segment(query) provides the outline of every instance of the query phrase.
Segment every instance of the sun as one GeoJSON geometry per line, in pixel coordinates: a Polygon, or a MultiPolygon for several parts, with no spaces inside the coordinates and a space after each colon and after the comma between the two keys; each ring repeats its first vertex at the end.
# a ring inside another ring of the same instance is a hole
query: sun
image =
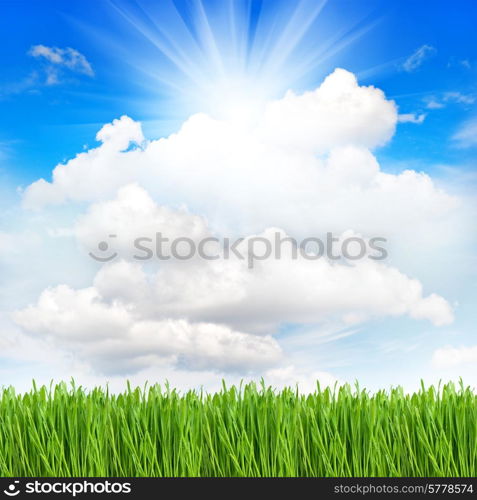
{"type": "Polygon", "coordinates": [[[132,61],[143,86],[148,81],[147,87],[160,94],[160,109],[163,114],[166,106],[171,114],[184,118],[195,113],[203,112],[219,119],[248,122],[254,119],[266,102],[281,98],[289,90],[310,90],[329,70],[322,63],[355,42],[366,30],[349,20],[344,20],[342,25],[330,30],[334,35],[322,34],[321,24],[330,26],[331,22],[323,17],[327,2],[323,0],[302,0],[295,2],[281,0],[265,1],[224,1],[204,3],[200,0],[190,0],[185,10],[180,3],[167,0],[160,1],[160,12],[153,2],[125,2],[113,0],[112,4],[120,18],[142,35],[151,51],[147,53],[136,46],[128,49],[135,54],[125,59],[132,61]]]}

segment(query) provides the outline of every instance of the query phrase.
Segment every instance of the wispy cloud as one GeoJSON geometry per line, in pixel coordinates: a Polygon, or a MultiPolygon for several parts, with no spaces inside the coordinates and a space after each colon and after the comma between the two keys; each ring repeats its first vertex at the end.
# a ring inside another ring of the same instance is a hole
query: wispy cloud
{"type": "Polygon", "coordinates": [[[62,49],[55,47],[49,47],[42,45],[34,45],[28,53],[34,57],[43,58],[55,65],[67,67],[70,70],[90,76],[94,76],[94,72],[91,65],[84,55],[77,50],[69,47],[64,49],[62,49]]]}
{"type": "Polygon", "coordinates": [[[445,104],[439,100],[435,97],[428,97],[423,100],[426,104],[427,109],[431,109],[432,110],[437,109],[441,109],[445,107],[445,104]]]}
{"type": "Polygon", "coordinates": [[[36,58],[46,61],[47,65],[45,69],[46,75],[45,85],[54,85],[60,83],[60,70],[66,69],[72,72],[85,75],[90,77],[94,77],[94,72],[90,63],[84,55],[77,50],[69,47],[63,49],[56,47],[49,47],[41,44],[32,46],[28,54],[36,58]]]}
{"type": "Polygon", "coordinates": [[[19,94],[25,92],[33,92],[35,91],[34,87],[39,83],[39,77],[38,73],[34,71],[20,81],[5,84],[0,87],[0,99],[19,94]]]}
{"type": "Polygon", "coordinates": [[[63,77],[66,72],[81,74],[90,77],[94,77],[94,71],[90,63],[85,56],[75,49],[68,47],[64,49],[42,45],[33,45],[28,52],[28,55],[45,62],[42,68],[38,68],[30,72],[30,74],[18,81],[4,84],[0,88],[0,99],[8,97],[26,92],[31,93],[39,93],[40,87],[56,85],[65,82],[63,77]]]}
{"type": "Polygon", "coordinates": [[[465,104],[472,104],[476,101],[475,96],[468,94],[464,94],[460,92],[456,91],[452,92],[448,92],[444,93],[443,100],[447,102],[451,101],[454,102],[465,104]]]}
{"type": "Polygon", "coordinates": [[[436,53],[436,49],[429,45],[423,45],[416,50],[413,54],[409,56],[403,64],[402,67],[405,71],[410,72],[414,71],[422,65],[424,61],[436,53]]]}
{"type": "Polygon", "coordinates": [[[464,123],[460,128],[453,136],[452,138],[458,147],[466,148],[471,147],[477,146],[477,117],[464,123]]]}
{"type": "Polygon", "coordinates": [[[407,123],[422,124],[426,118],[426,114],[424,113],[419,114],[413,113],[407,113],[403,114],[399,114],[398,117],[398,122],[403,123],[407,123]]]}
{"type": "Polygon", "coordinates": [[[471,94],[465,94],[458,91],[448,91],[439,96],[427,96],[424,100],[428,109],[440,109],[445,107],[449,103],[455,103],[460,104],[469,105],[473,104],[476,100],[475,96],[471,94]]]}

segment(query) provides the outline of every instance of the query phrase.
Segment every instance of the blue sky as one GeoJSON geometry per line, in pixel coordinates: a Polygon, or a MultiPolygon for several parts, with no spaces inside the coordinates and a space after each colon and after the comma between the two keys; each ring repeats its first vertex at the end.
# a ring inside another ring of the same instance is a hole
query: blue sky
{"type": "MultiPolygon", "coordinates": [[[[144,123],[146,135],[171,133],[192,109],[171,110],[161,102],[168,99],[168,89],[154,78],[134,68],[137,62],[147,72],[150,68],[159,71],[165,62],[161,53],[124,20],[110,2],[81,1],[66,2],[49,0],[41,3],[24,1],[3,3],[0,34],[2,67],[0,98],[2,122],[0,140],[4,150],[3,169],[14,182],[29,182],[40,176],[48,175],[54,165],[74,155],[86,144],[92,144],[97,127],[123,113],[144,123]],[[74,47],[86,56],[93,66],[95,74],[93,78],[66,72],[58,85],[43,85],[42,62],[26,54],[31,46],[42,43],[47,46],[74,47]],[[136,61],[125,59],[115,47],[116,43],[136,61]],[[33,73],[38,73],[38,81],[31,81],[33,73]]],[[[330,39],[337,27],[355,33],[365,26],[368,31],[352,43],[314,68],[300,84],[305,88],[314,88],[334,67],[343,67],[357,74],[363,84],[372,84],[384,90],[389,98],[395,99],[403,113],[428,113],[425,127],[406,126],[379,155],[397,161],[419,161],[425,169],[436,163],[472,163],[472,150],[454,148],[449,139],[464,120],[474,115],[474,105],[450,101],[443,109],[431,111],[426,109],[425,99],[439,98],[448,91],[471,95],[476,94],[477,52],[474,31],[477,9],[474,2],[463,0],[453,2],[451,9],[446,1],[429,2],[397,1],[337,1],[329,1],[311,28],[304,45],[306,50],[316,41],[330,39]],[[436,49],[414,72],[402,71],[401,65],[413,52],[425,44],[436,49]]],[[[275,1],[261,7],[267,13],[279,11],[286,2],[275,1]]],[[[252,18],[261,15],[260,2],[253,2],[252,18]]],[[[205,2],[206,8],[213,13],[219,2],[205,2]]],[[[175,2],[179,9],[187,13],[187,2],[175,2]]]]}
{"type": "MultiPolygon", "coordinates": [[[[477,4],[471,0],[443,1],[379,0],[227,1],[44,1],[3,2],[0,20],[0,179],[3,213],[0,219],[0,250],[6,249],[0,263],[4,272],[0,321],[13,326],[1,344],[7,346],[2,372],[6,381],[24,383],[33,372],[47,378],[67,376],[70,361],[73,375],[91,382],[103,382],[105,374],[118,379],[138,362],[140,376],[169,377],[181,384],[200,382],[213,388],[216,378],[228,372],[222,363],[215,373],[200,368],[210,358],[179,351],[174,363],[162,353],[155,369],[135,359],[115,373],[97,352],[62,342],[47,304],[96,318],[99,326],[117,314],[149,308],[136,297],[122,313],[110,309],[120,298],[105,298],[124,271],[111,271],[111,285],[104,293],[105,272],[85,259],[85,251],[97,235],[84,230],[86,222],[99,231],[103,212],[146,207],[157,218],[162,206],[185,207],[195,216],[205,218],[216,233],[224,230],[254,234],[281,223],[288,233],[303,236],[304,222],[291,216],[299,198],[291,198],[288,213],[269,192],[280,193],[280,183],[269,180],[269,169],[253,177],[257,186],[248,200],[257,212],[255,220],[242,199],[236,202],[230,184],[249,189],[236,172],[228,176],[195,162],[193,155],[184,167],[181,148],[174,150],[174,137],[165,140],[176,154],[160,152],[159,139],[175,135],[200,156],[203,148],[187,135],[187,124],[209,148],[204,130],[217,134],[217,150],[227,158],[250,148],[256,143],[240,127],[234,139],[213,123],[233,123],[228,113],[263,107],[271,101],[286,102],[285,93],[314,91],[339,67],[356,76],[360,87],[382,89],[386,98],[369,91],[378,120],[389,111],[392,127],[383,122],[375,139],[355,132],[350,145],[368,151],[401,190],[395,197],[402,206],[384,207],[385,198],[378,194],[369,212],[366,197],[356,203],[371,219],[357,223],[351,212],[328,217],[340,229],[390,232],[389,266],[420,282],[423,298],[438,295],[453,309],[453,322],[441,321],[440,302],[410,302],[414,284],[404,281],[388,294],[403,295],[398,301],[359,321],[338,320],[335,313],[316,317],[300,305],[276,324],[263,316],[254,324],[222,305],[219,292],[216,306],[199,313],[197,304],[176,305],[196,336],[202,335],[203,321],[233,329],[216,335],[250,334],[251,342],[264,332],[276,338],[296,377],[307,380],[317,373],[326,380],[361,380],[370,387],[401,383],[413,388],[421,376],[430,380],[465,375],[477,385],[475,325],[475,207],[477,128],[477,4]],[[177,162],[176,169],[185,168],[181,177],[169,172],[156,180],[152,174],[156,151],[161,161],[177,162]],[[115,152],[115,165],[106,167],[109,146],[123,133],[129,138],[126,147],[115,152]],[[53,169],[59,164],[65,164],[65,182],[37,186],[39,178],[51,182],[53,169]],[[55,363],[48,367],[33,355],[44,339],[55,363]],[[122,197],[106,184],[121,188],[133,181],[144,191],[128,187],[122,197]],[[400,175],[408,169],[429,177],[414,176],[407,185],[400,175]],[[106,128],[95,164],[96,133],[106,128]],[[201,123],[188,120],[197,113],[206,113],[212,120],[201,123]],[[111,139],[106,125],[125,115],[132,119],[114,123],[111,139]],[[60,285],[69,286],[52,294],[44,291],[60,285]],[[389,213],[389,229],[378,217],[389,213]],[[85,301],[92,299],[93,308],[86,314],[85,301]],[[137,160],[137,176],[127,169],[137,160]],[[25,311],[13,323],[12,311],[25,311]],[[266,209],[267,196],[277,213],[266,209]],[[101,311],[94,309],[96,300],[103,300],[101,311]],[[28,209],[30,198],[41,208],[28,209]],[[25,245],[32,248],[25,263],[25,245]],[[90,289],[99,297],[86,299],[90,289]],[[45,316],[41,325],[31,318],[45,316]],[[221,141],[232,149],[223,153],[221,141]],[[394,100],[398,114],[388,106],[394,100]]],[[[287,381],[288,364],[267,372],[278,383],[287,381]]],[[[318,136],[317,157],[323,158],[344,144],[322,145],[318,136]]],[[[309,151],[296,136],[301,153],[289,160],[307,163],[309,151]]],[[[282,132],[271,120],[264,128],[283,144],[282,132]]],[[[313,210],[312,195],[300,184],[308,208],[313,210]]],[[[339,74],[332,85],[350,85],[344,73],[339,74]]],[[[130,333],[152,318],[133,319],[130,333]]],[[[363,155],[362,176],[367,175],[370,159],[363,155]]],[[[345,317],[358,315],[357,310],[343,311],[333,304],[345,317]]],[[[375,124],[368,116],[363,124],[372,131],[375,124]]],[[[248,304],[241,314],[256,314],[248,304]]],[[[280,161],[271,148],[267,158],[280,161]]],[[[118,367],[125,355],[116,351],[118,367]]],[[[166,320],[179,321],[171,312],[166,320]]],[[[349,92],[361,92],[354,83],[349,92]]],[[[336,209],[331,192],[329,206],[336,209]]],[[[180,282],[180,271],[171,283],[180,282]]]]}

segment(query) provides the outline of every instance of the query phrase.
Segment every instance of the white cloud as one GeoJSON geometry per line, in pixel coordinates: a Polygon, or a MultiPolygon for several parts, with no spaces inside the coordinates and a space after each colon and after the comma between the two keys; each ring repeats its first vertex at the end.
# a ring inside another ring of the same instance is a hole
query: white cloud
{"type": "Polygon", "coordinates": [[[43,45],[36,45],[31,47],[29,54],[37,58],[43,58],[55,65],[63,66],[75,72],[82,73],[89,76],[94,76],[94,72],[86,57],[77,50],[69,47],[63,49],[55,47],[50,47],[43,45]]]}
{"type": "Polygon", "coordinates": [[[45,60],[48,64],[45,69],[46,73],[45,85],[54,85],[60,83],[59,68],[65,68],[73,72],[86,75],[90,77],[94,77],[94,72],[90,63],[84,55],[77,50],[69,47],[65,48],[51,47],[39,44],[31,47],[29,54],[34,57],[45,60]]]}
{"type": "Polygon", "coordinates": [[[133,373],[145,368],[159,364],[185,365],[188,369],[248,372],[276,364],[280,360],[281,351],[277,343],[269,336],[257,336],[235,331],[223,325],[207,323],[191,323],[183,319],[141,320],[134,311],[120,303],[103,301],[96,289],[92,288],[75,291],[64,284],[54,288],[45,290],[41,295],[37,304],[14,314],[16,322],[26,330],[43,335],[58,347],[74,353],[81,360],[90,364],[100,373],[120,374],[133,373]]]}
{"type": "Polygon", "coordinates": [[[464,104],[473,104],[475,101],[475,96],[468,94],[464,94],[460,92],[456,91],[451,91],[453,92],[445,92],[443,95],[443,100],[446,101],[451,101],[464,104]]]}
{"type": "Polygon", "coordinates": [[[52,380],[57,381],[74,379],[76,384],[90,389],[104,385],[107,379],[108,388],[112,393],[123,392],[125,385],[125,376],[120,370],[130,370],[127,377],[132,386],[143,386],[154,382],[163,383],[167,381],[178,390],[205,389],[210,392],[221,391],[223,378],[227,381],[227,385],[253,382],[260,383],[263,376],[266,384],[278,389],[286,386],[295,388],[296,383],[302,393],[312,392],[316,387],[317,380],[322,387],[333,387],[342,383],[329,373],[285,363],[283,367],[266,369],[260,372],[248,374],[217,370],[213,363],[209,368],[194,370],[190,366],[183,368],[177,359],[166,360],[157,358],[155,363],[151,363],[148,367],[140,369],[141,359],[133,366],[126,366],[119,357],[116,363],[110,358],[105,366],[100,358],[96,358],[94,367],[86,360],[79,360],[73,353],[64,351],[51,340],[24,334],[18,328],[12,329],[0,314],[1,333],[0,346],[4,357],[10,359],[9,367],[0,367],[0,375],[10,382],[14,378],[17,391],[27,391],[31,389],[31,377],[34,370],[36,385],[49,385],[52,380]],[[106,379],[103,369],[113,367],[106,379]]]}
{"type": "Polygon", "coordinates": [[[445,217],[456,208],[456,200],[437,188],[427,175],[410,170],[395,175],[383,173],[369,148],[386,141],[393,132],[397,119],[396,107],[381,92],[371,87],[358,87],[353,77],[341,70],[333,73],[317,91],[298,96],[290,94],[281,101],[270,103],[253,127],[232,121],[215,120],[205,115],[196,115],[190,118],[177,133],[160,140],[145,142],[138,123],[125,116],[106,126],[97,134],[102,144],[55,168],[52,184],[40,179],[25,190],[24,206],[39,208],[45,205],[77,201],[93,202],[113,198],[120,187],[133,182],[146,187],[153,198],[169,206],[185,203],[190,212],[203,214],[215,230],[248,233],[259,232],[270,226],[284,227],[294,236],[311,234],[331,230],[339,233],[351,229],[367,234],[398,235],[411,230],[415,234],[417,226],[432,227],[436,216],[445,217]],[[128,140],[143,147],[128,148],[128,140]]]}
{"type": "Polygon", "coordinates": [[[460,367],[464,365],[471,364],[475,365],[477,362],[477,346],[473,346],[465,347],[467,346],[457,347],[448,346],[436,350],[433,355],[432,362],[436,368],[443,368],[460,367]]]}
{"type": "Polygon", "coordinates": [[[452,138],[456,145],[463,148],[472,147],[477,145],[477,119],[471,119],[463,124],[458,131],[454,134],[452,138]]]}
{"type": "Polygon", "coordinates": [[[300,190],[321,163],[311,155],[315,152],[327,153],[330,149],[352,145],[359,148],[373,148],[388,141],[394,132],[397,115],[394,103],[386,100],[383,92],[372,87],[359,87],[353,75],[343,70],[335,70],[316,91],[297,96],[290,92],[281,100],[268,104],[256,123],[244,126],[237,122],[215,120],[205,115],[195,115],[186,122],[177,134],[144,145],[143,150],[122,152],[130,143],[141,143],[143,139],[139,124],[126,117],[105,126],[96,136],[103,143],[97,148],[78,155],[64,165],[59,165],[54,169],[52,186],[41,180],[28,188],[25,198],[27,205],[39,206],[68,199],[90,201],[110,196],[124,183],[137,181],[148,186],[149,191],[153,187],[172,188],[171,184],[191,191],[178,198],[189,201],[195,192],[203,199],[202,189],[221,191],[233,189],[238,179],[243,185],[246,175],[259,176],[259,188],[263,189],[265,180],[272,183],[271,188],[284,190],[276,185],[283,181],[300,190]]]}
{"type": "Polygon", "coordinates": [[[281,99],[271,103],[266,107],[262,123],[259,131],[271,142],[280,144],[286,148],[295,148],[303,151],[325,152],[340,146],[354,145],[371,149],[386,143],[394,133],[396,121],[396,107],[393,101],[387,101],[382,91],[373,87],[360,87],[354,75],[347,71],[339,69],[327,77],[317,90],[298,95],[290,91],[281,99]]]}
{"type": "Polygon", "coordinates": [[[422,284],[394,266],[366,259],[357,262],[293,259],[289,256],[258,262],[253,270],[237,259],[210,261],[195,259],[185,262],[169,261],[138,264],[126,250],[135,236],[152,237],[158,230],[171,237],[187,236],[196,241],[205,236],[259,235],[270,240],[274,228],[282,228],[282,237],[321,237],[325,232],[389,237],[428,257],[457,216],[458,200],[439,189],[428,175],[407,169],[396,175],[383,172],[371,151],[390,140],[398,120],[395,104],[376,88],[359,86],[353,74],[337,69],[317,90],[299,95],[290,92],[282,99],[268,104],[254,117],[220,120],[201,114],[189,118],[175,135],[146,142],[139,123],[125,116],[104,126],[96,135],[101,144],[54,168],[52,183],[42,179],[29,186],[24,193],[24,206],[41,210],[47,205],[62,205],[85,212],[76,217],[75,235],[88,251],[97,251],[98,242],[115,233],[114,248],[124,259],[103,266],[87,286],[67,283],[44,290],[35,304],[19,310],[14,319],[33,336],[45,337],[99,371],[111,373],[148,371],[157,365],[197,371],[266,371],[272,365],[277,381],[295,377],[306,382],[306,373],[286,368],[292,365],[273,336],[286,324],[322,326],[330,322],[342,324],[359,323],[375,318],[404,316],[431,321],[435,326],[451,323],[454,312],[444,298],[426,291],[422,284]]]}
{"type": "Polygon", "coordinates": [[[424,99],[427,109],[441,109],[445,107],[447,103],[455,103],[467,105],[472,105],[475,101],[475,96],[470,94],[465,94],[458,91],[448,91],[450,92],[445,92],[439,97],[433,96],[429,96],[424,99]]]}
{"type": "Polygon", "coordinates": [[[445,107],[445,105],[434,97],[429,97],[431,98],[427,98],[424,100],[426,103],[426,107],[429,109],[441,109],[445,107]]]}
{"type": "Polygon", "coordinates": [[[347,271],[345,265],[334,271],[329,265],[312,273],[314,263],[295,267],[281,262],[255,275],[235,266],[185,270],[179,265],[176,270],[147,277],[137,265],[119,262],[104,268],[97,276],[93,287],[76,290],[64,285],[45,290],[36,304],[14,314],[15,321],[28,332],[52,341],[54,345],[76,355],[81,361],[90,363],[98,372],[117,374],[137,371],[164,362],[194,369],[215,369],[223,371],[244,371],[261,369],[280,360],[281,350],[271,335],[281,322],[319,322],[341,314],[343,322],[356,310],[356,320],[365,321],[371,315],[409,315],[417,319],[426,318],[438,325],[452,321],[452,311],[443,298],[433,295],[423,299],[420,283],[407,278],[394,269],[378,268],[371,270],[366,266],[347,271]],[[225,323],[248,326],[249,334],[231,327],[225,323]]]}
{"type": "MultiPolygon", "coordinates": [[[[53,338],[55,343],[91,362],[96,368],[107,372],[143,369],[162,360],[186,363],[192,369],[209,369],[214,367],[220,370],[261,367],[278,360],[279,347],[271,337],[284,323],[322,324],[332,319],[342,324],[363,322],[374,317],[407,315],[416,319],[426,319],[439,326],[452,322],[452,310],[444,299],[434,294],[424,297],[421,283],[378,261],[330,262],[325,257],[318,260],[292,259],[291,246],[284,245],[280,259],[273,258],[256,262],[256,267],[250,270],[246,260],[234,259],[203,260],[152,262],[147,270],[129,255],[130,261],[119,260],[102,267],[97,274],[92,287],[76,290],[64,285],[44,291],[37,304],[14,314],[18,324],[34,334],[53,338]],[[173,335],[187,331],[187,341],[173,342],[173,335]],[[217,353],[217,359],[205,356],[207,351],[217,353]],[[207,329],[211,332],[210,344],[206,342],[207,329]]],[[[124,236],[115,250],[125,249],[137,236],[149,236],[152,241],[157,231],[170,238],[185,236],[196,239],[212,236],[206,222],[197,216],[156,205],[144,189],[132,184],[120,189],[116,199],[95,204],[78,222],[77,233],[84,245],[94,247],[107,231],[124,236]]],[[[273,243],[276,230],[269,230],[259,235],[273,243]]],[[[246,255],[247,244],[246,240],[237,248],[246,255]]],[[[281,231],[280,237],[285,240],[288,235],[281,231]]]]}
{"type": "MultiPolygon", "coordinates": [[[[159,231],[165,238],[172,240],[186,236],[197,242],[210,235],[206,222],[203,218],[189,213],[184,209],[180,210],[173,210],[167,207],[157,205],[144,189],[135,184],[131,184],[120,188],[114,200],[92,204],[86,213],[78,218],[76,226],[76,235],[84,247],[92,253],[101,257],[101,253],[97,247],[98,243],[113,234],[114,241],[110,240],[107,245],[114,246],[114,251],[119,251],[121,256],[130,258],[134,255],[141,253],[134,247],[133,243],[136,238],[148,238],[154,241],[159,231]]],[[[170,244],[164,244],[164,249],[170,254],[170,244]]]]}
{"type": "Polygon", "coordinates": [[[60,164],[53,171],[53,184],[40,179],[28,187],[24,196],[24,207],[29,208],[40,208],[46,205],[55,205],[64,203],[69,198],[73,200],[90,200],[100,199],[113,193],[121,186],[132,181],[140,173],[138,168],[144,156],[141,150],[137,149],[123,153],[130,145],[138,145],[144,142],[144,137],[139,123],[123,115],[120,119],[116,119],[110,124],[105,124],[96,135],[96,139],[102,143],[99,148],[80,153],[72,160],[68,161],[65,165],[60,164]]]}
{"type": "MultiPolygon", "coordinates": [[[[233,323],[234,327],[249,328],[252,323],[265,323],[275,328],[283,321],[320,321],[329,314],[347,314],[361,308],[362,315],[410,314],[414,317],[426,317],[437,324],[449,322],[452,316],[449,307],[436,298],[421,300],[422,289],[420,285],[381,263],[372,260],[332,263],[325,258],[319,260],[291,259],[291,247],[286,244],[282,246],[281,260],[256,261],[256,269],[249,269],[247,260],[210,260],[195,259],[186,262],[173,260],[162,262],[157,278],[157,292],[142,290],[142,296],[149,297],[150,307],[167,315],[188,314],[196,320],[219,321],[235,312],[243,323],[233,323]],[[338,280],[350,292],[345,299],[333,284],[338,280]],[[276,313],[273,302],[284,302],[280,313],[276,313]],[[436,314],[426,307],[436,305],[436,314]],[[303,304],[303,297],[307,297],[308,305],[303,304]],[[284,298],[279,298],[283,290],[284,298]],[[320,283],[319,289],[314,283],[320,283]]],[[[115,200],[94,204],[86,215],[78,220],[77,233],[80,240],[90,250],[94,252],[98,241],[111,232],[119,236],[113,250],[133,261],[132,255],[139,253],[132,243],[137,237],[147,237],[154,242],[157,231],[171,240],[186,235],[194,241],[213,236],[211,229],[203,218],[180,211],[175,211],[156,205],[144,189],[131,185],[120,189],[115,200]]],[[[116,270],[124,267],[106,266],[98,275],[97,281],[103,283],[117,282],[116,270]]],[[[284,241],[288,236],[283,230],[269,229],[259,235],[274,246],[277,232],[284,241]]],[[[141,290],[120,280],[113,294],[122,294],[121,290],[141,290]]],[[[247,257],[247,239],[237,247],[247,257]]],[[[209,247],[209,253],[223,255],[219,248],[209,247]]],[[[170,254],[169,243],[164,245],[165,253],[170,254]]],[[[135,266],[128,271],[133,276],[135,266]]]]}
{"type": "Polygon", "coordinates": [[[432,56],[436,52],[435,48],[429,45],[423,45],[417,49],[413,54],[409,56],[403,64],[402,67],[405,71],[410,72],[415,70],[421,66],[425,60],[432,56]]]}
{"type": "Polygon", "coordinates": [[[413,113],[407,113],[403,114],[399,114],[398,117],[398,121],[401,123],[407,123],[422,124],[426,118],[426,114],[424,113],[419,114],[413,113]]]}
{"type": "Polygon", "coordinates": [[[124,116],[119,119],[115,119],[112,123],[103,126],[96,136],[96,140],[102,142],[102,148],[108,152],[119,152],[128,148],[131,143],[138,145],[145,141],[142,131],[140,123],[134,121],[126,116],[124,116]]]}

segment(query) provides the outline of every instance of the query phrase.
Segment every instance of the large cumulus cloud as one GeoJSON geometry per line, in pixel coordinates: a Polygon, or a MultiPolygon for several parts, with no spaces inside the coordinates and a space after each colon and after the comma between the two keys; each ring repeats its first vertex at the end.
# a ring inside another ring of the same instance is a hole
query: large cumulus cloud
{"type": "Polygon", "coordinates": [[[279,379],[288,373],[286,365],[279,365],[286,356],[273,336],[285,324],[320,325],[332,320],[343,325],[361,323],[373,318],[404,315],[442,325],[453,321],[452,308],[442,296],[425,292],[422,284],[393,265],[366,259],[356,262],[283,258],[263,261],[252,269],[239,260],[150,262],[140,265],[124,249],[136,237],[152,237],[158,230],[172,237],[187,236],[196,241],[208,236],[255,235],[270,239],[272,228],[284,236],[303,237],[333,232],[399,238],[409,244],[422,245],[422,228],[434,228],[436,219],[450,228],[458,201],[438,187],[428,175],[408,169],[396,174],[384,173],[372,151],[392,138],[397,122],[397,107],[377,88],[360,86],[352,73],[337,69],[314,91],[298,95],[289,91],[282,99],[266,104],[260,112],[245,120],[218,120],[201,113],[188,119],[175,135],[147,142],[138,123],[125,116],[104,126],[96,135],[101,144],[54,168],[51,182],[40,179],[24,190],[24,207],[39,210],[51,205],[77,205],[82,212],[75,222],[73,234],[88,251],[111,233],[123,259],[100,268],[89,288],[73,288],[66,283],[46,289],[35,304],[17,311],[14,319],[28,332],[53,338],[63,349],[70,350],[102,371],[136,371],[159,362],[194,369],[257,371],[273,366],[279,379]]]}

